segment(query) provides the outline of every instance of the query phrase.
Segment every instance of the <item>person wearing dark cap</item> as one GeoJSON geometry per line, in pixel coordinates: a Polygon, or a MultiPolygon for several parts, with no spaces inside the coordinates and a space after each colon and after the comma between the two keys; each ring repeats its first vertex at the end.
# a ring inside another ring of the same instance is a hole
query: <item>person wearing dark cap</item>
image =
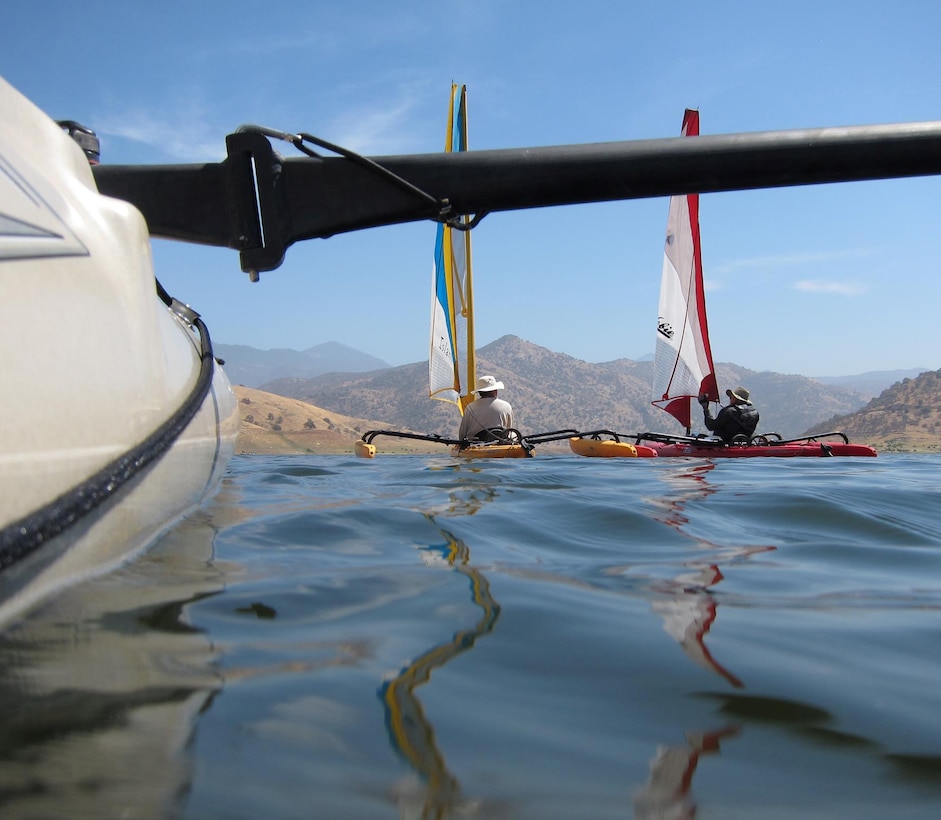
{"type": "Polygon", "coordinates": [[[743,387],[738,387],[734,390],[727,390],[726,393],[729,398],[729,404],[719,410],[718,414],[713,418],[710,410],[708,398],[704,395],[699,396],[699,402],[703,409],[705,426],[727,444],[731,443],[735,436],[742,435],[749,440],[754,434],[759,421],[759,413],[750,400],[750,392],[743,387]]]}
{"type": "Polygon", "coordinates": [[[487,432],[494,429],[507,430],[514,427],[513,411],[511,405],[505,400],[498,398],[498,391],[504,389],[504,384],[491,375],[477,378],[475,392],[479,397],[465,408],[459,430],[459,439],[472,441],[476,440],[483,441],[494,440],[495,436],[487,432]]]}

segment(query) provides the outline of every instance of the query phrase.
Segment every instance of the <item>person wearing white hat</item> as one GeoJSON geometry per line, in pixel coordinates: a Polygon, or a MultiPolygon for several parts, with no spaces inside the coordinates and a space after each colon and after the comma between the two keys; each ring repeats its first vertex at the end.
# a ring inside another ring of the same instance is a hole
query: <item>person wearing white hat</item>
{"type": "Polygon", "coordinates": [[[458,437],[462,440],[493,440],[494,436],[487,431],[497,428],[505,430],[515,427],[512,407],[508,402],[498,397],[498,391],[504,389],[504,383],[491,376],[482,376],[476,379],[476,386],[473,391],[479,397],[465,408],[460,425],[458,437]]]}
{"type": "Polygon", "coordinates": [[[750,392],[743,387],[738,387],[734,390],[727,390],[726,393],[729,398],[729,405],[720,409],[717,415],[713,418],[710,411],[708,398],[704,395],[699,396],[699,402],[703,409],[705,426],[728,445],[736,435],[742,435],[749,439],[753,436],[759,421],[759,413],[750,400],[750,392]]]}

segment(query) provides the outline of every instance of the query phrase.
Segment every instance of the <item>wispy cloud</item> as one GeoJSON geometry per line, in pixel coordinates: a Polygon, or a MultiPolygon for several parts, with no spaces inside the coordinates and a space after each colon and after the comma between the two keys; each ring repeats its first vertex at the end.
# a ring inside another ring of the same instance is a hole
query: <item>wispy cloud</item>
{"type": "Polygon", "coordinates": [[[264,58],[269,55],[283,56],[286,52],[299,52],[306,55],[332,56],[341,51],[345,41],[345,36],[318,30],[316,31],[285,32],[261,34],[253,32],[253,36],[243,39],[231,38],[206,41],[200,47],[190,51],[189,56],[195,60],[206,61],[245,55],[257,59],[264,58]]]}
{"type": "Polygon", "coordinates": [[[821,280],[802,280],[795,283],[794,288],[800,291],[812,293],[820,293],[844,295],[860,295],[867,292],[868,288],[864,285],[854,282],[845,282],[821,280]]]}
{"type": "MultiPolygon", "coordinates": [[[[423,118],[428,96],[422,80],[404,76],[387,80],[380,86],[372,82],[356,85],[346,97],[362,101],[352,106],[341,106],[330,118],[309,131],[361,154],[390,154],[429,150],[428,135],[433,132],[423,118]]],[[[111,101],[106,113],[93,117],[99,136],[116,137],[155,149],[171,159],[185,162],[218,161],[225,157],[224,135],[231,129],[231,124],[219,125],[218,105],[198,99],[182,100],[178,98],[163,104],[149,103],[145,106],[111,101]]]]}
{"type": "Polygon", "coordinates": [[[145,107],[115,105],[105,114],[94,119],[96,132],[101,136],[116,137],[155,148],[161,153],[173,159],[190,162],[199,161],[220,161],[225,155],[224,131],[211,124],[208,109],[197,102],[191,101],[182,105],[177,101],[171,105],[163,106],[149,105],[145,107]]]}
{"type": "Polygon", "coordinates": [[[338,83],[332,91],[325,107],[326,118],[318,125],[320,132],[316,134],[365,155],[404,153],[439,149],[438,140],[431,145],[428,140],[441,134],[443,144],[446,98],[427,76],[407,68],[386,72],[380,78],[372,76],[338,83]]]}
{"type": "Polygon", "coordinates": [[[363,154],[388,153],[403,150],[413,150],[415,139],[413,132],[415,128],[413,113],[418,103],[414,94],[405,89],[401,89],[397,98],[386,101],[382,106],[373,105],[368,108],[348,109],[335,119],[331,126],[333,133],[337,135],[336,141],[348,148],[363,154]]]}
{"type": "Polygon", "coordinates": [[[783,282],[792,278],[789,288],[806,293],[857,296],[868,292],[868,286],[858,280],[834,278],[838,274],[856,268],[846,263],[872,256],[876,252],[871,248],[852,248],[839,250],[795,253],[737,259],[712,267],[713,281],[705,283],[707,290],[717,290],[724,286],[720,281],[727,281],[745,271],[752,275],[780,277],[783,282]],[[806,278],[795,279],[802,272],[806,278]]]}
{"type": "Polygon", "coordinates": [[[188,56],[203,62],[249,55],[252,59],[283,58],[286,54],[299,55],[298,72],[304,72],[342,55],[361,54],[392,44],[408,43],[426,36],[430,26],[429,20],[419,12],[409,9],[401,9],[393,16],[379,18],[371,14],[357,14],[344,6],[331,15],[317,8],[315,18],[301,16],[293,25],[272,31],[253,29],[244,36],[230,36],[201,41],[197,47],[188,50],[188,56]]]}
{"type": "Polygon", "coordinates": [[[745,258],[733,260],[716,265],[713,269],[715,273],[729,274],[744,270],[755,272],[767,272],[786,267],[794,267],[810,265],[816,265],[866,257],[872,254],[873,250],[869,248],[853,248],[832,251],[808,252],[745,258]]]}

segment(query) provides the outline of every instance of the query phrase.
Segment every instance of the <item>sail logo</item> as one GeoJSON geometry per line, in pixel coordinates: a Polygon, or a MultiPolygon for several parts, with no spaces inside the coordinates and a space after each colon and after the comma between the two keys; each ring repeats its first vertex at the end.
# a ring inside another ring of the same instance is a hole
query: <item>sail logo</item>
{"type": "Polygon", "coordinates": [[[659,333],[668,339],[672,339],[675,334],[675,332],[670,324],[662,316],[658,316],[658,326],[657,328],[659,333]]]}

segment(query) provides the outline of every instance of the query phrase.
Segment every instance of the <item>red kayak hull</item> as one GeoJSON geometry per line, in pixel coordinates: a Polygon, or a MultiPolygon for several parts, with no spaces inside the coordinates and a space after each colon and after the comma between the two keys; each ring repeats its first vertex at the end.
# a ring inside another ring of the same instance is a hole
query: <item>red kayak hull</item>
{"type": "Polygon", "coordinates": [[[658,457],[714,458],[781,457],[877,457],[876,450],[866,445],[838,442],[811,442],[770,445],[699,445],[685,442],[669,443],[651,442],[650,446],[656,449],[658,457]]]}

